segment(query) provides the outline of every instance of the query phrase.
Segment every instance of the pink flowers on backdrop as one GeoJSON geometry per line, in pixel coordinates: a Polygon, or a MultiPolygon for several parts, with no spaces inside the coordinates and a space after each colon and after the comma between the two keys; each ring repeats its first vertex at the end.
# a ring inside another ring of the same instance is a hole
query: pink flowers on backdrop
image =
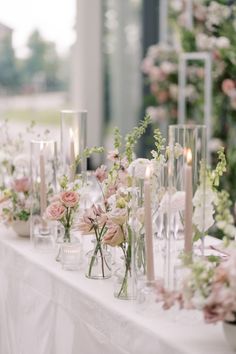
{"type": "Polygon", "coordinates": [[[21,177],[23,178],[16,179],[13,181],[12,186],[13,190],[18,193],[21,192],[25,193],[29,191],[30,187],[30,181],[28,177],[21,177]]]}
{"type": "Polygon", "coordinates": [[[231,79],[225,79],[222,83],[222,90],[226,95],[230,96],[230,94],[231,94],[234,89],[235,91],[235,82],[231,79]]]}

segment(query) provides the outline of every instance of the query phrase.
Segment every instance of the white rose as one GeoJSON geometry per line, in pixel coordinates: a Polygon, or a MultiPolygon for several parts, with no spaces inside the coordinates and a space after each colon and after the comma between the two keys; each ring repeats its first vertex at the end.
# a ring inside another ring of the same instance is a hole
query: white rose
{"type": "Polygon", "coordinates": [[[143,158],[138,158],[132,162],[128,168],[128,172],[130,176],[133,176],[134,173],[134,177],[142,179],[145,179],[146,174],[146,170],[148,166],[151,166],[151,164],[150,160],[143,158]]]}
{"type": "Polygon", "coordinates": [[[176,213],[184,210],[185,208],[185,191],[178,191],[171,195],[169,194],[171,193],[166,192],[161,201],[160,206],[160,211],[164,213],[168,212],[170,209],[172,213],[176,213]]]}
{"type": "Polygon", "coordinates": [[[200,232],[205,232],[213,225],[215,221],[213,217],[214,213],[214,209],[212,205],[207,206],[209,207],[205,207],[203,210],[203,206],[197,207],[194,209],[193,218],[193,222],[194,224],[200,232]]]}
{"type": "Polygon", "coordinates": [[[165,61],[161,63],[160,67],[162,71],[163,72],[168,75],[177,71],[177,66],[174,64],[168,61],[165,61]]]}
{"type": "Polygon", "coordinates": [[[215,46],[220,49],[225,49],[230,47],[230,40],[227,38],[223,36],[220,37],[215,40],[215,46]]]}

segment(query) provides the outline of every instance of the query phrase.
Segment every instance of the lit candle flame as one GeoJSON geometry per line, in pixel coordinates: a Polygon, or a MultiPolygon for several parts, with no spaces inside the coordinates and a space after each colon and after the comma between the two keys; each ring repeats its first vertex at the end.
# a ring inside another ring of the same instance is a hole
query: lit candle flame
{"type": "Polygon", "coordinates": [[[187,164],[190,165],[192,164],[192,152],[190,148],[188,148],[186,154],[186,156],[187,164]]]}
{"type": "Polygon", "coordinates": [[[40,142],[40,152],[42,153],[44,149],[44,143],[42,142],[40,142]]]}

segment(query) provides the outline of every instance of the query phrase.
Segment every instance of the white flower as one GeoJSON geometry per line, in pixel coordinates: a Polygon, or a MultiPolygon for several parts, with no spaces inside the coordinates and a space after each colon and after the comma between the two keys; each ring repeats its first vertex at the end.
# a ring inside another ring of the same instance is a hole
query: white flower
{"type": "Polygon", "coordinates": [[[178,13],[182,12],[183,8],[184,10],[183,3],[183,2],[179,0],[171,0],[170,5],[170,7],[176,12],[180,12],[178,13]]]}
{"type": "Polygon", "coordinates": [[[230,40],[226,37],[222,36],[218,38],[216,38],[215,42],[215,46],[220,49],[226,49],[230,47],[230,40]]]}
{"type": "Polygon", "coordinates": [[[194,211],[193,216],[193,222],[194,224],[200,232],[205,232],[213,225],[215,221],[213,217],[213,216],[215,212],[213,204],[216,201],[217,197],[210,187],[206,187],[204,191],[203,185],[199,186],[195,193],[193,200],[194,211]]]}
{"type": "Polygon", "coordinates": [[[153,122],[161,122],[166,120],[167,118],[167,110],[163,107],[155,107],[151,106],[146,109],[146,113],[150,116],[153,122]]]}
{"type": "Polygon", "coordinates": [[[209,187],[206,186],[205,191],[204,189],[201,185],[196,191],[193,198],[193,206],[198,207],[202,205],[205,198],[205,205],[208,206],[209,206],[217,201],[217,196],[215,192],[209,187]]]}
{"type": "Polygon", "coordinates": [[[193,218],[193,222],[194,224],[200,232],[205,232],[213,225],[215,221],[213,217],[215,211],[213,205],[211,205],[209,206],[204,208],[203,206],[199,207],[197,207],[194,209],[193,218]]]}
{"type": "Polygon", "coordinates": [[[201,50],[209,50],[213,49],[215,42],[216,37],[210,37],[203,33],[198,33],[196,37],[196,44],[198,49],[201,50]]]}
{"type": "Polygon", "coordinates": [[[223,143],[221,139],[217,138],[212,138],[209,143],[208,146],[210,151],[213,152],[217,152],[222,145],[223,147],[223,143]]]}
{"type": "Polygon", "coordinates": [[[165,61],[161,63],[160,68],[162,71],[163,72],[168,75],[173,73],[177,71],[177,66],[174,64],[168,61],[165,61]]]}
{"type": "Polygon", "coordinates": [[[176,213],[184,210],[185,208],[185,191],[178,191],[173,194],[171,196],[169,192],[166,192],[161,201],[160,206],[160,211],[164,213],[168,212],[168,210],[171,210],[172,213],[176,213]]]}
{"type": "Polygon", "coordinates": [[[151,162],[147,159],[142,158],[138,158],[132,162],[128,168],[128,172],[130,176],[133,176],[133,172],[134,173],[134,177],[142,179],[145,179],[146,171],[147,167],[151,165],[151,162]]]}

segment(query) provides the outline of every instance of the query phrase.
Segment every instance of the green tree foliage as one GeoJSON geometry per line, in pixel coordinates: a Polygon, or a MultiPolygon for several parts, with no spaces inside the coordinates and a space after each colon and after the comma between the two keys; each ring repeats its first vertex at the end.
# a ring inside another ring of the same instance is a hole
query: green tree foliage
{"type": "Polygon", "coordinates": [[[63,83],[60,79],[59,69],[60,67],[60,59],[57,53],[56,48],[54,43],[46,40],[42,37],[38,30],[35,30],[30,36],[27,44],[29,51],[29,55],[26,59],[24,63],[24,72],[25,82],[40,86],[49,91],[52,90],[57,90],[63,87],[63,83]]]}
{"type": "Polygon", "coordinates": [[[14,90],[18,87],[19,83],[19,75],[17,67],[17,62],[15,56],[14,50],[12,46],[11,38],[11,34],[5,36],[5,38],[1,40],[0,45],[0,86],[2,90],[10,91],[14,90]]]}

